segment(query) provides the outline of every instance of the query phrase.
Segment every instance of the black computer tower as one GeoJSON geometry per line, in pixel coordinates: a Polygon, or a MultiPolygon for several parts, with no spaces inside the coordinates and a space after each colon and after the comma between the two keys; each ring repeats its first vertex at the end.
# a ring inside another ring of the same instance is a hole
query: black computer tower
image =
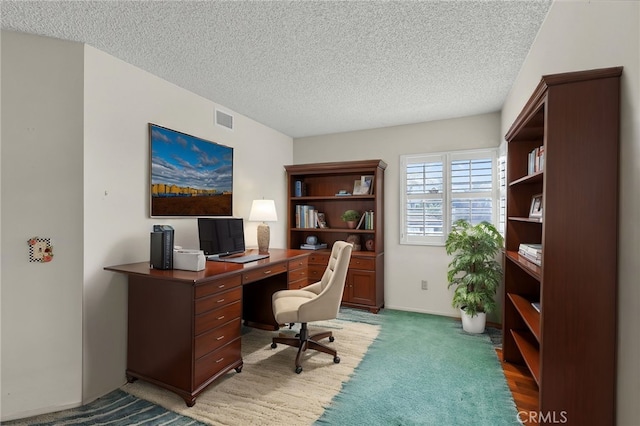
{"type": "Polygon", "coordinates": [[[173,269],[174,230],[170,225],[154,225],[153,230],[150,235],[150,264],[153,269],[173,269]]]}

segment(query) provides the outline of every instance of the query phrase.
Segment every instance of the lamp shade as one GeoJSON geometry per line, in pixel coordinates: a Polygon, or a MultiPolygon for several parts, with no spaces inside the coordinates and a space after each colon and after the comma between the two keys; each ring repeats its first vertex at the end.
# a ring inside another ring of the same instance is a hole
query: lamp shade
{"type": "Polygon", "coordinates": [[[266,200],[254,200],[252,204],[251,210],[249,216],[249,221],[277,221],[277,215],[274,200],[266,200]]]}

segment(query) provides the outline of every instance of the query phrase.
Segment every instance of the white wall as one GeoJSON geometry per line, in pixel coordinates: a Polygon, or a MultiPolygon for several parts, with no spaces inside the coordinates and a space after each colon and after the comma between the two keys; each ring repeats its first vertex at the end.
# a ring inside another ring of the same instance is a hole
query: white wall
{"type": "Polygon", "coordinates": [[[82,362],[82,263],[83,241],[82,235],[83,147],[82,123],[83,71],[81,44],[2,32],[2,154],[1,161],[2,189],[1,243],[2,307],[2,415],[18,412],[28,413],[76,405],[81,398],[82,362]],[[29,263],[27,240],[34,236],[52,238],[54,257],[51,263],[29,263]]]}
{"type": "Polygon", "coordinates": [[[637,404],[640,399],[640,368],[638,364],[640,353],[640,289],[637,272],[638,250],[640,246],[640,193],[638,187],[640,180],[640,3],[635,1],[607,1],[593,2],[555,1],[546,18],[503,108],[502,121],[502,135],[506,132],[538,83],[542,75],[564,72],[624,65],[621,87],[620,185],[619,247],[618,348],[617,424],[622,425],[633,425],[638,423],[637,404]]]}
{"type": "MultiPolygon", "coordinates": [[[[361,159],[383,159],[388,165],[385,174],[385,307],[389,308],[451,316],[459,316],[459,312],[451,307],[452,291],[447,289],[447,266],[450,260],[443,247],[400,245],[400,154],[423,153],[465,149],[497,147],[502,139],[500,132],[500,113],[495,113],[468,117],[409,125],[296,139],[294,143],[294,160],[296,164],[330,161],[343,161],[361,159]],[[421,282],[426,278],[430,290],[421,290],[421,282]]],[[[496,322],[501,314],[495,311],[489,319],[496,322]]]]}
{"type": "MultiPolygon", "coordinates": [[[[148,162],[149,148],[147,124],[151,122],[234,148],[234,215],[247,219],[253,198],[275,198],[279,214],[284,215],[285,199],[284,164],[292,163],[292,139],[228,109],[224,111],[234,114],[234,131],[213,125],[217,105],[89,46],[22,34],[2,32],[2,110],[14,112],[3,116],[2,141],[2,293],[2,421],[52,411],[92,401],[126,382],[126,277],[103,270],[104,266],[149,260],[149,232],[155,223],[171,224],[176,230],[176,243],[190,249],[198,246],[196,219],[149,219],[148,162]],[[50,264],[26,264],[26,238],[36,234],[55,237],[55,260],[50,264]],[[55,197],[50,185],[66,187],[63,199],[56,197],[48,214],[38,210],[24,212],[24,208],[55,197]],[[34,174],[32,168],[47,165],[46,173],[34,174]],[[10,87],[29,87],[29,97],[10,87]]],[[[286,247],[285,223],[272,223],[272,247],[286,247]]],[[[256,247],[256,223],[245,223],[246,245],[256,247]]]]}

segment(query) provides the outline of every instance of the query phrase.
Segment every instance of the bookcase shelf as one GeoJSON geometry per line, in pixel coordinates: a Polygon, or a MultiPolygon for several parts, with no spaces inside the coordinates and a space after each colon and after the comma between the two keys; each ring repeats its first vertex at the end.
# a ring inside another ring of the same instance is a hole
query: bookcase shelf
{"type": "Polygon", "coordinates": [[[621,67],[543,76],[540,83],[507,133],[507,213],[504,260],[503,359],[507,362],[526,365],[538,385],[538,413],[565,413],[568,424],[615,424],[617,305],[617,281],[618,157],[620,85],[621,67]],[[541,267],[518,254],[520,244],[542,244],[541,267]],[[540,147],[545,156],[542,170],[530,174],[529,153],[540,147]],[[542,218],[530,218],[533,198],[542,194],[542,218]],[[532,302],[540,302],[540,313],[532,306],[532,302]]]}
{"type": "Polygon", "coordinates": [[[540,171],[535,173],[524,176],[509,183],[510,186],[516,185],[529,184],[540,183],[543,181],[543,177],[544,175],[543,171],[540,171]]]}
{"type": "Polygon", "coordinates": [[[288,248],[299,248],[309,236],[316,236],[320,243],[327,243],[327,249],[314,251],[309,260],[308,284],[320,279],[325,270],[333,243],[338,240],[359,239],[360,250],[353,252],[345,286],[342,305],[378,312],[384,305],[384,172],[387,165],[383,160],[363,160],[357,161],[291,165],[286,166],[288,199],[287,218],[288,223],[287,244],[288,248]],[[303,205],[311,207],[316,211],[324,214],[327,227],[296,227],[296,208],[303,205]],[[361,213],[373,212],[372,229],[349,229],[341,219],[342,212],[353,209],[361,213]],[[364,175],[371,180],[370,193],[353,195],[356,182],[361,181],[364,175]],[[335,195],[341,191],[348,192],[352,195],[335,195]]]}
{"type": "Polygon", "coordinates": [[[535,338],[537,342],[540,342],[540,313],[532,306],[530,301],[519,295],[509,293],[508,296],[520,315],[535,338]]]}
{"type": "Polygon", "coordinates": [[[540,385],[540,357],[538,347],[531,339],[528,335],[522,333],[515,330],[510,330],[517,347],[522,355],[524,361],[539,387],[540,385]]]}

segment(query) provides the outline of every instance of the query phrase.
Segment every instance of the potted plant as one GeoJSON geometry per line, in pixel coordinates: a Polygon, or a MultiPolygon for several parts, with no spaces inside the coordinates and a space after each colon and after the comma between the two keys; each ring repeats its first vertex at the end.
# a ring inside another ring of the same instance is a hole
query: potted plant
{"type": "Polygon", "coordinates": [[[347,210],[341,215],[341,219],[347,224],[348,228],[353,229],[357,226],[358,220],[360,219],[361,215],[358,211],[350,209],[351,210],[347,210]]]}
{"type": "Polygon", "coordinates": [[[460,308],[464,330],[473,333],[483,333],[486,321],[486,314],[494,310],[496,304],[494,297],[501,281],[502,273],[502,266],[496,259],[496,255],[503,246],[503,237],[491,223],[484,221],[473,226],[466,220],[462,219],[455,222],[451,231],[447,238],[445,246],[448,255],[453,255],[453,260],[449,263],[448,276],[448,288],[455,286],[452,303],[454,307],[460,308]]]}

